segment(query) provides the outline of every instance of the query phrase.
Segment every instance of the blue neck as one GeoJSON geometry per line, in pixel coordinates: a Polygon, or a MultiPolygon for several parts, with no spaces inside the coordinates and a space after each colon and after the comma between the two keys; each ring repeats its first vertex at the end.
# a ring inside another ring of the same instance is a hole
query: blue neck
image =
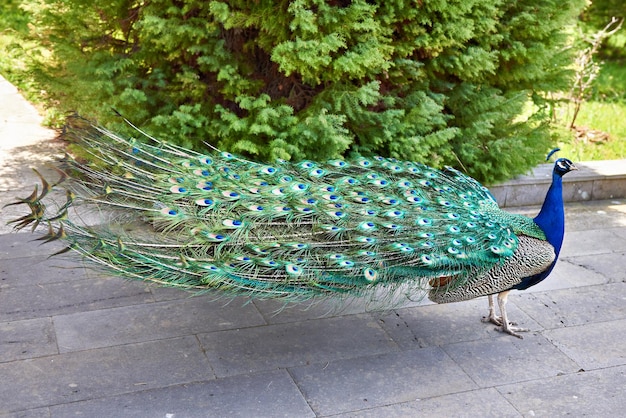
{"type": "Polygon", "coordinates": [[[552,183],[548,191],[540,212],[534,219],[534,222],[542,229],[546,236],[548,242],[554,247],[557,258],[562,245],[564,234],[564,212],[562,192],[562,178],[558,174],[553,173],[552,183]]]}

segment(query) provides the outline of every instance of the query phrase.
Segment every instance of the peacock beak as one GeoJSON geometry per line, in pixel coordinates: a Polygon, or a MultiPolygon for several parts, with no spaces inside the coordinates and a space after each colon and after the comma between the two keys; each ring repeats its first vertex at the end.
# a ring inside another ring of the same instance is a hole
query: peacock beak
{"type": "Polygon", "coordinates": [[[573,164],[570,166],[570,171],[573,170],[579,170],[578,167],[573,164]]]}

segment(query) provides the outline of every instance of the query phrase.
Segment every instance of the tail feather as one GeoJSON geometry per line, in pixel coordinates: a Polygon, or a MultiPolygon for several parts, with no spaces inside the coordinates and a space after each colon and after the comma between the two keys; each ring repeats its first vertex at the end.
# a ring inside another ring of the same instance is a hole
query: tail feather
{"type": "Polygon", "coordinates": [[[106,129],[84,122],[72,133],[97,161],[89,166],[68,158],[57,182],[50,184],[38,173],[43,187],[9,205],[27,204],[32,213],[12,221],[17,229],[44,224],[51,225],[44,241],[64,239],[68,247],[116,275],[202,292],[214,289],[257,296],[305,299],[318,295],[369,295],[377,286],[396,290],[407,285],[423,293],[433,285],[456,288],[511,258],[519,241],[489,192],[476,181],[451,168],[439,171],[421,164],[382,158],[291,163],[280,161],[270,164],[255,163],[218,150],[202,154],[162,142],[137,130],[149,143],[126,139],[106,129]],[[67,201],[55,208],[45,202],[54,188],[65,188],[67,201]],[[71,213],[87,209],[95,213],[102,224],[90,225],[71,213]]]}

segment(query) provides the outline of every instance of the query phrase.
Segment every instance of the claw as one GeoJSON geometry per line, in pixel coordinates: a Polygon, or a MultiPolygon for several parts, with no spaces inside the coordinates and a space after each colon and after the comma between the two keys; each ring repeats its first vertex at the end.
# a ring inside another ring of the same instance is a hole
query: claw
{"type": "Polygon", "coordinates": [[[507,321],[506,304],[509,291],[505,291],[498,294],[498,304],[500,308],[501,316],[497,316],[495,313],[495,307],[493,299],[493,295],[488,295],[489,307],[488,315],[482,318],[482,322],[492,323],[498,326],[496,330],[503,332],[521,339],[524,338],[517,332],[529,332],[531,329],[516,327],[517,323],[507,321]]]}

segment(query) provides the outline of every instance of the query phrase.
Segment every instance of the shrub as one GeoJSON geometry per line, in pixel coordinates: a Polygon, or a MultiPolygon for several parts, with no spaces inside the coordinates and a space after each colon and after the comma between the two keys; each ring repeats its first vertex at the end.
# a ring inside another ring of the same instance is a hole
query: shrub
{"type": "Polygon", "coordinates": [[[34,65],[38,79],[64,110],[76,110],[114,129],[124,129],[110,108],[114,108],[152,134],[186,146],[203,148],[203,141],[253,159],[323,159],[356,154],[376,154],[425,162],[437,166],[448,164],[462,168],[482,181],[491,182],[520,173],[537,163],[551,145],[542,95],[568,86],[565,68],[571,58],[565,33],[581,9],[583,1],[521,0],[516,2],[473,0],[406,2],[397,0],[384,2],[300,0],[290,1],[176,1],[170,0],[93,2],[84,0],[29,0],[34,36],[47,43],[54,59],[34,65]],[[529,98],[538,105],[528,111],[529,98]]]}

